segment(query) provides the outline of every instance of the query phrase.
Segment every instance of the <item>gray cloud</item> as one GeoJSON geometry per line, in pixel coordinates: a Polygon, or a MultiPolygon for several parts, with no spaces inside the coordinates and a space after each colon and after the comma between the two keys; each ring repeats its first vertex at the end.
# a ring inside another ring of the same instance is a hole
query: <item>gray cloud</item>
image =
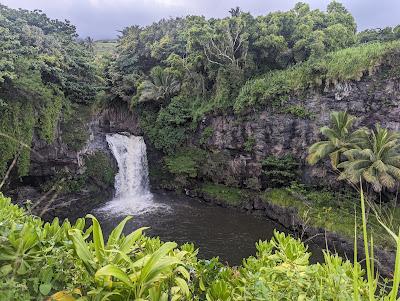
{"type": "MultiPolygon", "coordinates": [[[[188,14],[201,15],[208,17],[222,17],[227,15],[227,11],[233,7],[239,6],[245,11],[249,11],[255,15],[265,14],[272,11],[281,10],[287,10],[293,7],[297,1],[293,0],[176,0],[55,0],[0,0],[2,4],[15,8],[36,9],[41,9],[52,18],[67,19],[77,26],[78,33],[83,37],[90,36],[96,39],[113,38],[117,36],[118,31],[129,25],[147,25],[164,17],[184,16],[188,14]]],[[[346,6],[356,19],[359,29],[391,26],[399,24],[400,0],[342,0],[341,2],[346,6]]],[[[330,0],[302,0],[310,4],[312,8],[325,9],[330,0]]]]}

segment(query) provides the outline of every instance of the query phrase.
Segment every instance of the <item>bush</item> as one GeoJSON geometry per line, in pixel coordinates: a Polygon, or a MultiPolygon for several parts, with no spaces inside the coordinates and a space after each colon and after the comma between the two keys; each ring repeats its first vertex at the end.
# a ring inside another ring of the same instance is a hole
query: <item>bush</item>
{"type": "Polygon", "coordinates": [[[248,193],[246,190],[238,188],[226,186],[227,185],[207,183],[209,184],[205,184],[201,187],[201,191],[210,197],[225,204],[233,206],[238,206],[248,199],[248,193]]]}
{"type": "Polygon", "coordinates": [[[201,136],[199,142],[201,145],[206,144],[208,140],[212,137],[214,129],[210,126],[208,126],[202,131],[201,136]]]}
{"type": "Polygon", "coordinates": [[[189,133],[191,131],[189,127],[191,119],[191,114],[189,100],[181,97],[174,97],[170,103],[166,107],[159,110],[159,111],[147,108],[140,116],[140,126],[141,126],[152,143],[156,148],[166,153],[173,153],[177,148],[181,147],[186,140],[189,133]]]}
{"type": "Polygon", "coordinates": [[[164,159],[169,172],[176,175],[184,175],[193,178],[195,178],[198,174],[201,163],[206,155],[206,151],[202,150],[198,148],[185,148],[172,155],[166,156],[164,159]]]}
{"type": "Polygon", "coordinates": [[[95,181],[95,183],[101,187],[108,187],[113,186],[116,170],[113,166],[111,159],[104,152],[98,151],[90,155],[85,158],[86,172],[85,171],[86,176],[95,181]]]}
{"type": "Polygon", "coordinates": [[[304,107],[300,105],[290,105],[292,106],[288,106],[282,110],[284,113],[288,113],[300,118],[307,119],[311,119],[314,115],[311,113],[304,107]]]}
{"type": "Polygon", "coordinates": [[[90,136],[88,126],[90,120],[91,114],[91,107],[83,105],[78,105],[74,104],[69,114],[65,114],[63,122],[61,124],[62,134],[61,132],[61,137],[63,141],[71,150],[75,151],[79,151],[84,147],[90,136]]]}
{"type": "Polygon", "coordinates": [[[267,187],[279,187],[288,185],[297,178],[298,174],[298,170],[299,164],[292,155],[286,155],[282,157],[277,157],[272,155],[262,160],[263,173],[265,177],[267,187]]]}

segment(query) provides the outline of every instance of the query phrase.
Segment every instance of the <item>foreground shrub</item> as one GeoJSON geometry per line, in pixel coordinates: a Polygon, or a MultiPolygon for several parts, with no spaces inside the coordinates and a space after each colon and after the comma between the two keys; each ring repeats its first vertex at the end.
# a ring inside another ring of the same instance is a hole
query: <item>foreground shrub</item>
{"type": "MultiPolygon", "coordinates": [[[[27,214],[23,209],[11,204],[10,200],[0,196],[0,274],[0,300],[153,300],[206,300],[210,301],[225,300],[352,300],[356,295],[358,300],[369,300],[371,291],[378,298],[370,282],[371,270],[369,266],[368,282],[363,278],[364,272],[359,263],[354,264],[335,255],[325,252],[323,263],[309,264],[310,253],[302,242],[284,234],[276,232],[270,241],[260,241],[256,244],[257,254],[244,260],[240,267],[231,267],[221,264],[217,258],[209,260],[197,260],[197,251],[192,244],[186,244],[178,248],[175,242],[162,243],[158,238],[148,238],[142,233],[146,228],[141,228],[127,235],[122,233],[125,224],[129,221],[130,217],[125,218],[111,233],[105,241],[100,224],[94,216],[88,215],[91,226],[86,225],[85,219],[80,219],[73,225],[66,220],[61,225],[57,218],[51,223],[45,223],[40,219],[27,214]]],[[[397,290],[393,290],[389,295],[378,300],[393,300],[397,290]]],[[[398,275],[394,280],[394,285],[398,284],[398,275]]]]}

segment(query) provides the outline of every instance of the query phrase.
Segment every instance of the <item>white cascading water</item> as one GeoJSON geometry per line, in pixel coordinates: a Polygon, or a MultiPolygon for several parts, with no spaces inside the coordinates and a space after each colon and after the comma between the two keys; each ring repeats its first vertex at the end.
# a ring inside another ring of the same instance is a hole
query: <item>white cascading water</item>
{"type": "Polygon", "coordinates": [[[153,201],[153,197],[149,189],[148,169],[146,147],[143,137],[133,136],[128,136],[121,134],[115,134],[111,135],[107,135],[106,139],[111,150],[117,162],[119,170],[115,178],[115,185],[116,193],[114,199],[99,210],[108,214],[140,214],[152,210],[157,206],[153,201]]]}

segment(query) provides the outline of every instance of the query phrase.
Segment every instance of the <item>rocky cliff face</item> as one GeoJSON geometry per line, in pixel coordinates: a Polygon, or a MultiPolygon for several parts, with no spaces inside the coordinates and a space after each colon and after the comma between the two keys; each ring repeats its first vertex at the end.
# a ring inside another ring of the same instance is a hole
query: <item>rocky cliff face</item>
{"type": "MultiPolygon", "coordinates": [[[[287,108],[294,108],[293,113],[282,113],[282,109],[266,108],[258,112],[250,113],[244,116],[227,115],[223,116],[212,116],[204,119],[200,128],[200,132],[207,127],[212,127],[212,136],[207,140],[206,148],[213,151],[224,151],[230,155],[231,176],[240,177],[242,183],[246,178],[253,177],[260,179],[262,172],[261,162],[266,156],[273,155],[278,157],[291,153],[302,165],[300,169],[304,182],[319,183],[328,181],[331,186],[335,184],[334,178],[327,176],[329,169],[322,165],[311,167],[304,163],[308,147],[319,139],[319,128],[329,123],[331,111],[346,111],[360,118],[357,125],[364,125],[372,128],[376,122],[392,130],[400,130],[400,79],[386,78],[384,71],[372,76],[365,76],[359,81],[354,81],[337,84],[333,87],[318,91],[312,91],[303,98],[291,98],[283,106],[287,108]]],[[[198,145],[199,135],[191,142],[198,145]]]]}
{"type": "MultiPolygon", "coordinates": [[[[310,92],[303,97],[291,98],[283,104],[283,109],[270,106],[244,115],[229,114],[205,117],[200,124],[196,133],[191,139],[190,144],[199,146],[200,144],[211,153],[221,155],[220,159],[226,163],[218,172],[208,172],[208,180],[218,183],[231,184],[233,178],[234,186],[246,186],[246,181],[250,178],[256,180],[262,186],[262,160],[271,154],[278,157],[291,153],[300,164],[301,178],[307,183],[338,185],[333,175],[329,176],[329,168],[322,164],[312,167],[304,163],[308,147],[319,139],[319,128],[329,123],[331,111],[346,111],[360,118],[357,124],[372,127],[376,122],[392,130],[400,130],[400,78],[386,77],[387,73],[384,69],[372,76],[365,76],[359,81],[339,83],[333,87],[310,92]],[[210,133],[206,140],[202,135],[207,127],[210,133]]],[[[143,135],[138,120],[137,115],[122,107],[113,107],[93,117],[91,121],[87,123],[86,127],[90,134],[89,140],[81,150],[73,150],[62,138],[62,127],[59,127],[56,140],[52,144],[48,144],[36,137],[34,137],[30,175],[22,179],[22,188],[19,180],[10,184],[10,194],[18,200],[39,198],[41,185],[63,171],[67,171],[71,174],[83,174],[85,169],[84,162],[85,157],[98,151],[105,153],[112,161],[113,159],[105,140],[106,133],[127,132],[137,135],[143,135]]],[[[149,160],[160,159],[160,155],[148,144],[149,160]]],[[[85,187],[76,197],[87,197],[92,194],[85,187]]],[[[101,187],[102,192],[106,191],[107,198],[112,197],[112,187],[101,187]]],[[[209,160],[203,164],[206,169],[214,163],[209,160]]]]}
{"type": "MultiPolygon", "coordinates": [[[[61,122],[58,126],[54,141],[50,144],[42,140],[39,136],[35,135],[32,142],[31,161],[29,174],[21,179],[15,175],[11,177],[6,193],[19,203],[31,200],[37,214],[50,212],[49,216],[56,215],[60,217],[69,217],[74,216],[74,212],[81,214],[86,211],[92,205],[108,200],[113,196],[114,188],[112,183],[105,183],[86,174],[87,167],[86,160],[96,153],[104,154],[109,160],[110,168],[117,170],[117,164],[109,149],[105,138],[107,133],[118,131],[133,131],[130,127],[125,127],[124,122],[136,124],[118,112],[105,111],[100,114],[88,116],[79,131],[84,132],[87,139],[78,149],[75,145],[70,145],[64,137],[65,130],[61,122]]],[[[102,171],[98,170],[99,178],[102,171]]]]}

